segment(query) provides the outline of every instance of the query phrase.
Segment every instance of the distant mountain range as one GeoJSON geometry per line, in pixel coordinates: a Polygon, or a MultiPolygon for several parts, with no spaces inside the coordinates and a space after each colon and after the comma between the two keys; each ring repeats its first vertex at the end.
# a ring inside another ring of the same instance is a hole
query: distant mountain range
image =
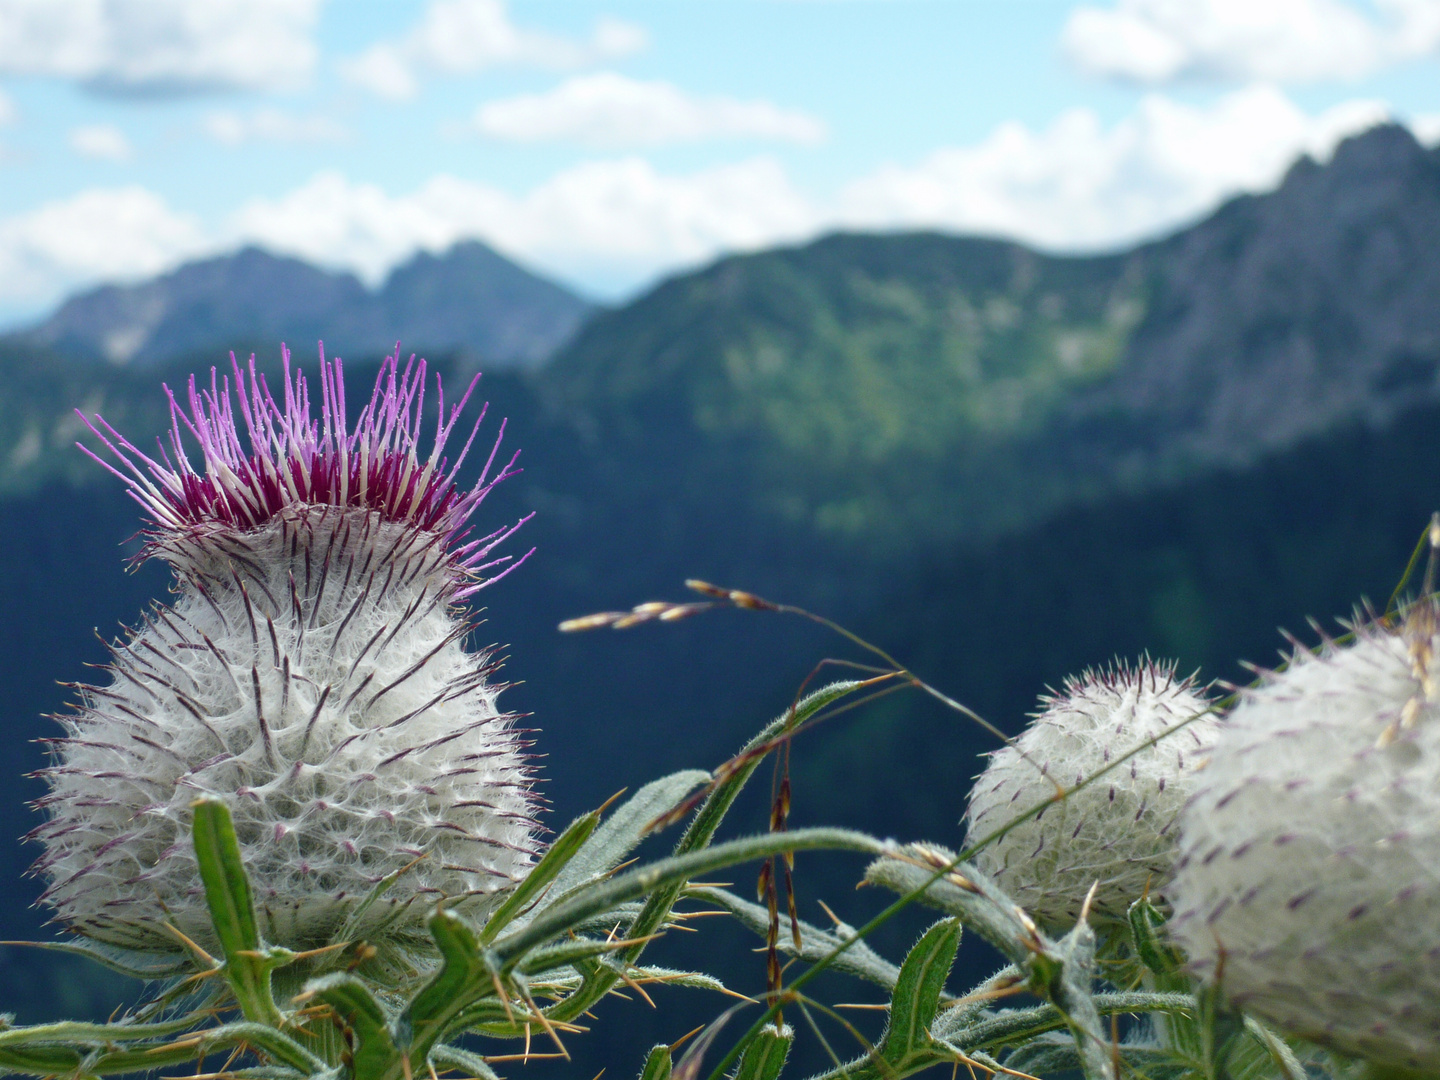
{"type": "MultiPolygon", "coordinates": [[[[1205,221],[1158,242],[1103,257],[1054,257],[1012,243],[931,234],[830,236],[808,245],[733,257],[668,281],[622,309],[594,311],[545,364],[488,372],[482,385],[526,469],[486,500],[486,524],[538,511],[521,535],[537,556],[489,594],[483,641],[505,642],[508,707],[534,714],[556,823],[668,768],[716,764],[762,721],[780,711],[820,656],[866,659],[805,621],[751,612],[718,612],[670,626],[562,638],[553,628],[562,617],[681,595],[688,575],[750,589],[838,617],[1007,730],[1016,730],[1042,687],[1086,666],[1149,647],[1211,677],[1246,678],[1235,660],[1273,657],[1276,627],[1342,614],[1365,593],[1383,605],[1440,495],[1440,153],[1385,126],[1343,143],[1327,165],[1300,161],[1275,192],[1233,199],[1205,221]]],[[[0,778],[37,766],[58,679],[86,678],[81,662],[103,659],[89,628],[136,618],[142,596],[164,590],[159,567],[122,576],[117,545],[137,529],[136,508],[71,444],[84,433],[70,409],[98,410],[136,441],[167,428],[157,386],[255,343],[267,369],[278,362],[278,340],[346,339],[284,306],[319,270],[252,252],[219,264],[251,263],[250,310],[213,315],[212,330],[115,365],[99,350],[62,352],[61,337],[0,341],[0,558],[0,690],[12,736],[0,746],[0,778]]],[[[957,845],[964,791],[989,740],[958,716],[899,695],[806,735],[796,747],[795,817],[957,845]]],[[[4,842],[30,826],[18,794],[0,808],[0,939],[37,934],[22,908],[38,889],[18,877],[30,854],[4,842]]],[[[32,960],[0,948],[0,1005],[9,986],[30,1020],[89,985],[39,974],[32,960]]],[[[577,1075],[675,1035],[635,1009],[626,1048],[577,1040],[577,1075]]],[[[851,923],[867,916],[866,895],[801,859],[801,903],[823,896],[851,923]]],[[[393,333],[376,334],[346,368],[361,385],[393,333]]],[[[472,362],[439,346],[427,352],[447,374],[472,362]]],[[[327,274],[336,312],[362,294],[327,274]]],[[[749,991],[764,981],[759,965],[732,983],[749,991]]]]}
{"type": "Polygon", "coordinates": [[[846,544],[897,549],[995,537],[1079,501],[1174,481],[1204,469],[1245,464],[1356,419],[1377,424],[1440,394],[1440,150],[1425,150],[1404,128],[1387,125],[1343,143],[1324,167],[1304,158],[1273,193],[1235,198],[1197,226],[1131,251],[1099,257],[1051,257],[1008,242],[934,235],[836,235],[810,245],[726,259],[701,272],[673,279],[626,307],[596,315],[542,376],[540,390],[593,438],[598,457],[633,452],[635,465],[654,461],[656,440],[676,442],[665,461],[706,462],[704,479],[691,472],[698,500],[719,481],[744,488],[748,511],[846,544]]]}
{"type": "Polygon", "coordinates": [[[108,285],[74,296],[39,326],[10,336],[11,345],[44,347],[68,358],[153,367],[170,360],[285,340],[306,353],[321,339],[332,354],[374,354],[386,341],[433,354],[458,355],[488,368],[533,366],[547,359],[593,309],[593,305],[555,283],[527,271],[478,241],[465,241],[438,256],[423,252],[393,270],[379,290],[371,293],[353,274],[333,272],[253,247],[226,256],[188,263],[161,277],[135,285],[108,285]]]}

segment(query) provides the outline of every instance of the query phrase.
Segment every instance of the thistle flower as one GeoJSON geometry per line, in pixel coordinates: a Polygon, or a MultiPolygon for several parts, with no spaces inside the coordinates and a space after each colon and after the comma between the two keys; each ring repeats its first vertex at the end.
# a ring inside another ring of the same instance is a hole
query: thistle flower
{"type": "Polygon", "coordinates": [[[1103,918],[1122,918],[1131,903],[1168,876],[1175,850],[1174,820],[1192,790],[1199,751],[1212,734],[1216,721],[1205,713],[1210,703],[1190,679],[1176,679],[1174,664],[1145,659],[1133,668],[1124,663],[1065,679],[1061,693],[1040,698],[1043,707],[1016,742],[996,751],[973,787],[966,817],[969,844],[1037,808],[1042,809],[975,854],[974,864],[1042,922],[1061,928],[1075,923],[1091,885],[1097,885],[1090,910],[1103,918]],[[1133,754],[1095,781],[1057,801],[1058,786],[1073,787],[1135,749],[1187,721],[1184,727],[1133,754]]]}
{"type": "Polygon", "coordinates": [[[1435,607],[1426,601],[1396,629],[1375,623],[1359,625],[1353,645],[1325,644],[1317,656],[1299,647],[1283,672],[1270,674],[1238,704],[1212,750],[1199,792],[1180,818],[1181,856],[1170,894],[1177,909],[1170,930],[1199,973],[1220,985],[1234,1003],[1299,1036],[1395,1067],[1432,1072],[1440,1068],[1440,712],[1435,688],[1440,669],[1435,607]]]}
{"type": "Polygon", "coordinates": [[[183,405],[169,390],[172,428],[155,461],[97,417],[89,425],[115,463],[92,456],[125,483],[148,517],[142,558],[161,557],[174,571],[173,603],[154,606],[111,650],[107,683],[74,686],[78,699],[59,720],[67,735],[51,743],[46,822],[30,834],[45,846],[33,869],[50,882],[43,899],[73,931],[125,947],[175,949],[167,923],[201,944],[214,944],[190,839],[192,801],[210,795],[229,806],[255,893],[261,932],[271,944],[301,949],[328,942],[388,875],[402,874],[347,932],[370,938],[412,930],[441,897],[472,908],[526,874],[537,851],[535,805],[523,734],[496,704],[495,660],[462,646],[474,623],[463,602],[519,564],[490,554],[522,523],[473,539],[468,521],[489,491],[514,471],[514,459],[495,472],[499,437],[476,485],[464,491],[455,482],[485,410],[452,465],[442,455],[475,382],[447,414],[438,375],[439,418],[428,457],[419,452],[427,365],[388,357],[352,432],[347,428],[342,363],[320,352],[320,420],[312,419],[308,385],[284,351],[283,406],[250,364],[204,389],[191,378],[183,405]],[[186,455],[185,434],[200,448],[198,469],[186,455]]]}

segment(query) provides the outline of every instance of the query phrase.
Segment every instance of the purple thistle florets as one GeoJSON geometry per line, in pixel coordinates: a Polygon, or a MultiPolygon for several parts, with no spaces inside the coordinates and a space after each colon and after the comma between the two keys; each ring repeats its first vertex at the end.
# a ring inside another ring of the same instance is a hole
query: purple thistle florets
{"type": "Polygon", "coordinates": [[[522,522],[470,540],[469,518],[492,488],[514,472],[514,457],[494,475],[499,438],[476,485],[462,490],[455,482],[480,420],[452,465],[441,454],[475,385],[447,413],[437,375],[438,418],[431,452],[419,454],[426,370],[424,361],[399,366],[398,349],[386,362],[352,432],[346,427],[342,364],[320,358],[320,420],[313,419],[306,380],[285,361],[283,406],[251,365],[201,391],[191,379],[185,408],[172,394],[170,443],[149,458],[97,416],[91,428],[117,460],[100,463],[123,480],[149,517],[143,558],[159,555],[175,572],[174,599],[111,647],[108,685],[75,687],[79,700],[59,719],[66,736],[52,741],[45,823],[31,835],[46,846],[34,869],[50,881],[44,899],[72,930],[124,947],[175,949],[181,934],[214,945],[189,836],[191,804],[202,795],[222,800],[230,808],[268,942],[297,949],[327,944],[342,931],[413,958],[427,941],[420,923],[438,899],[475,914],[528,871],[539,848],[525,734],[497,707],[493,659],[462,647],[474,624],[462,602],[524,561],[489,556],[522,522]],[[363,904],[379,883],[401,873],[375,902],[363,904]],[[185,451],[186,435],[199,445],[198,470],[185,451]]]}
{"type": "Polygon", "coordinates": [[[210,389],[200,389],[191,375],[185,408],[164,385],[171,409],[169,448],[158,439],[160,462],[148,457],[100,417],[79,417],[121,464],[123,472],[79,443],[80,450],[122,480],[153,521],[144,557],[162,553],[195,531],[223,527],[242,530],[260,527],[289,506],[307,505],[374,510],[387,520],[441,537],[455,570],[472,579],[454,593],[457,601],[498,580],[524,561],[506,556],[485,564],[484,558],[527,520],[466,543],[469,518],[492,489],[515,472],[518,450],[498,473],[491,475],[504,434],[503,420],[480,478],[465,492],[455,482],[489,408],[484,404],[453,466],[441,454],[480,377],[477,373],[446,421],[443,385],[437,372],[437,427],[430,453],[423,463],[419,457],[427,364],[413,358],[399,371],[399,349],[383,363],[370,398],[351,433],[347,431],[342,359],[320,357],[321,417],[314,421],[307,382],[298,369],[292,380],[289,348],[282,347],[284,406],[279,406],[251,356],[247,374],[230,354],[238,409],[232,400],[230,379],[212,369],[210,389]],[[197,473],[185,452],[182,427],[200,446],[203,469],[197,473]],[[486,580],[481,574],[506,562],[512,565],[486,580]],[[249,452],[242,446],[237,414],[248,434],[249,452]]]}

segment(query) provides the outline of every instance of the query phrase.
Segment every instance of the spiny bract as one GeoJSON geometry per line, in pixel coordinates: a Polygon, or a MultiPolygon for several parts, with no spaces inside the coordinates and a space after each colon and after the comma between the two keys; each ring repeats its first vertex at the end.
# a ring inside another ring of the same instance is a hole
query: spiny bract
{"type": "Polygon", "coordinates": [[[1434,606],[1419,605],[1399,628],[1361,624],[1351,645],[1326,644],[1316,656],[1300,648],[1284,671],[1270,675],[1237,706],[1210,755],[1201,790],[1181,817],[1181,857],[1170,893],[1176,907],[1171,931],[1202,975],[1219,982],[1234,1003],[1298,1035],[1395,1067],[1440,1070],[1440,709],[1436,705],[1437,647],[1434,606]]]}
{"type": "Polygon", "coordinates": [[[993,753],[989,765],[973,786],[967,813],[967,843],[974,843],[1026,813],[1044,808],[974,855],[974,863],[1042,922],[1063,928],[1076,922],[1091,886],[1097,884],[1090,911],[1108,919],[1123,917],[1130,903],[1160,884],[1170,871],[1175,849],[1174,819],[1192,789],[1199,752],[1212,735],[1216,721],[1207,712],[1210,703],[1189,679],[1177,680],[1173,663],[1157,663],[1144,659],[1134,669],[1124,663],[1065,680],[1061,693],[1040,698],[1043,708],[1016,742],[993,753]],[[1095,781],[1057,802],[1057,784],[1071,788],[1149,740],[1161,737],[1095,781]]]}
{"type": "Polygon", "coordinates": [[[152,461],[97,417],[92,429],[117,460],[118,474],[150,516],[144,557],[163,557],[175,573],[173,604],[153,607],[140,627],[112,646],[106,685],[74,687],[79,701],[60,719],[67,736],[53,741],[46,823],[32,833],[46,848],[34,867],[50,880],[44,899],[74,931],[126,947],[176,949],[165,922],[207,947],[215,945],[189,836],[193,800],[210,795],[229,806],[256,897],[261,933],[270,943],[298,949],[326,943],[384,877],[405,871],[349,932],[372,939],[410,932],[442,896],[473,907],[527,873],[536,852],[533,794],[522,735],[497,707],[492,659],[462,646],[474,624],[460,602],[499,577],[487,555],[513,528],[470,540],[466,522],[490,488],[513,472],[514,460],[492,475],[499,439],[476,486],[462,491],[454,482],[469,441],[451,466],[440,455],[470,391],[446,414],[438,376],[439,418],[429,458],[418,457],[426,372],[424,361],[400,366],[389,356],[353,432],[346,432],[342,363],[320,357],[321,419],[311,420],[307,385],[286,354],[283,408],[255,372],[233,364],[235,407],[229,378],[200,392],[191,378],[187,411],[172,398],[171,445],[152,461]],[[181,431],[197,442],[204,461],[197,472],[186,457],[181,431]],[[249,450],[241,448],[236,413],[248,432],[249,450]]]}

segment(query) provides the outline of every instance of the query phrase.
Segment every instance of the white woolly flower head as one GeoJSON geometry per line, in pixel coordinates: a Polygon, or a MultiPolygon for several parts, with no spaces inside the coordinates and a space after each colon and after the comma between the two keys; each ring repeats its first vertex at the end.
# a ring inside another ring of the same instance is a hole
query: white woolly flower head
{"type": "Polygon", "coordinates": [[[1180,819],[1181,857],[1169,894],[1176,907],[1170,930],[1201,975],[1219,982],[1232,1001],[1296,1035],[1393,1066],[1430,1072],[1440,1069],[1440,709],[1435,691],[1440,668],[1435,606],[1418,604],[1399,627],[1363,622],[1350,645],[1325,644],[1317,655],[1300,648],[1283,672],[1270,674],[1237,705],[1211,753],[1201,788],[1180,819]]]}
{"type": "Polygon", "coordinates": [[[44,899],[72,930],[121,947],[175,949],[178,941],[165,924],[210,947],[214,942],[191,842],[191,803],[206,795],[229,807],[255,894],[261,933],[271,944],[301,949],[327,943],[385,877],[406,870],[350,931],[375,941],[411,935],[440,898],[471,909],[526,874],[538,849],[524,735],[498,706],[493,659],[464,645],[475,624],[462,602],[519,563],[488,556],[517,526],[472,539],[467,521],[488,492],[513,471],[514,459],[495,472],[498,438],[476,486],[462,491],[455,480],[481,420],[452,464],[441,455],[475,382],[448,414],[437,375],[438,420],[429,455],[419,454],[427,365],[388,357],[353,431],[347,430],[341,361],[320,359],[321,416],[312,419],[307,383],[285,354],[283,405],[253,367],[199,389],[191,378],[185,408],[173,397],[169,444],[152,460],[97,417],[90,428],[116,459],[112,467],[149,516],[143,557],[160,556],[174,570],[173,603],[155,606],[112,650],[106,683],[74,687],[78,700],[59,719],[66,736],[52,741],[44,823],[31,834],[45,846],[33,869],[49,880],[44,899]],[[198,469],[187,458],[186,436],[200,448],[198,469]]]}
{"type": "Polygon", "coordinates": [[[1192,790],[1201,749],[1211,739],[1216,723],[1203,692],[1189,679],[1177,679],[1174,664],[1145,659],[1133,667],[1122,663],[1067,679],[1060,693],[1041,698],[1042,708],[1019,739],[995,752],[972,789],[966,817],[968,843],[973,844],[1025,814],[1041,809],[975,854],[974,863],[1043,923],[1061,927],[1073,925],[1093,884],[1096,888],[1089,911],[1103,918],[1122,918],[1131,902],[1158,888],[1170,871],[1175,850],[1174,819],[1192,790]],[[1057,801],[1057,786],[1070,789],[1122,758],[1126,759],[1084,787],[1057,801]]]}

